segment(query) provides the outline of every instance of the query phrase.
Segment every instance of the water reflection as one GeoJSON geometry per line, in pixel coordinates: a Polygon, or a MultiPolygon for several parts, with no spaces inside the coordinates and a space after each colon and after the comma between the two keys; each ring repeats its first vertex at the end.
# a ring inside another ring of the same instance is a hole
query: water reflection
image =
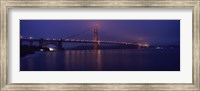
{"type": "Polygon", "coordinates": [[[101,54],[101,50],[94,50],[93,55],[94,53],[95,60],[93,61],[96,61],[96,66],[97,68],[96,69],[100,71],[101,69],[101,56],[102,58],[101,54]]]}
{"type": "Polygon", "coordinates": [[[23,71],[166,71],[164,70],[171,71],[175,71],[180,70],[180,51],[175,49],[171,50],[149,50],[123,49],[120,49],[116,50],[68,50],[64,51],[44,52],[38,52],[34,54],[29,55],[20,59],[20,70],[23,71]]]}

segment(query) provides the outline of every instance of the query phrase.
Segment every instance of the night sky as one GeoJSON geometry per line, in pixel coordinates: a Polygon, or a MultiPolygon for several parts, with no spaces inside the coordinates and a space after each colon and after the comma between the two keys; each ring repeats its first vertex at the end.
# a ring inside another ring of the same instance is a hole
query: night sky
{"type": "Polygon", "coordinates": [[[98,25],[99,29],[99,39],[102,40],[110,41],[131,42],[138,42],[147,43],[151,45],[180,45],[180,20],[20,20],[20,34],[23,38],[27,38],[31,36],[31,37],[39,39],[40,38],[49,38],[53,39],[54,38],[56,39],[60,38],[65,39],[65,38],[74,39],[92,40],[93,38],[93,32],[92,27],[96,24],[98,25]],[[77,35],[75,34],[81,34],[78,36],[74,36],[72,35],[77,35]],[[81,32],[83,31],[88,31],[86,32],[81,32]]]}

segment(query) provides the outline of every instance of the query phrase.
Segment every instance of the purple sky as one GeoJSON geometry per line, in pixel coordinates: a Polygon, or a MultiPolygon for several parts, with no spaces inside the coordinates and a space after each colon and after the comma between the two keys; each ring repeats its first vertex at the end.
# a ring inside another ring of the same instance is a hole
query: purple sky
{"type": "Polygon", "coordinates": [[[99,39],[102,40],[114,41],[131,42],[142,42],[147,43],[151,45],[180,45],[180,20],[20,20],[20,35],[24,37],[42,38],[60,38],[64,39],[75,34],[79,34],[81,32],[85,30],[87,30],[88,31],[83,34],[70,38],[71,39],[85,39],[92,40],[93,38],[93,33],[92,26],[96,24],[98,24],[99,30],[99,39]]]}

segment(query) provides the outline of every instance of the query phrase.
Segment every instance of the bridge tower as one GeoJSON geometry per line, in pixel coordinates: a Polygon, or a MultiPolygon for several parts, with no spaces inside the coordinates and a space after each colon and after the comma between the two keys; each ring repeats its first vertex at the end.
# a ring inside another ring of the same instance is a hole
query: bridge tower
{"type": "Polygon", "coordinates": [[[96,24],[94,27],[94,50],[97,50],[98,48],[98,26],[96,24]]]}

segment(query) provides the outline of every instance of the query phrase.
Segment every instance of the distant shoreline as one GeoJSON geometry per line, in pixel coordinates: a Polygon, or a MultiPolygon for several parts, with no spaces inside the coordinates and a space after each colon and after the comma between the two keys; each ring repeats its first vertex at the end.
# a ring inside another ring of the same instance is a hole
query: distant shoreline
{"type": "MultiPolygon", "coordinates": [[[[44,48],[45,47],[34,46],[22,45],[24,46],[20,46],[20,57],[24,57],[30,54],[33,54],[38,51],[42,51],[46,52],[51,51],[50,49],[46,47],[44,48]]],[[[100,46],[99,49],[102,50],[118,49],[138,49],[137,47],[133,46],[129,47],[131,46],[126,47],[128,46],[124,47],[126,46],[100,46]]],[[[93,46],[77,46],[73,48],[64,48],[58,50],[94,50],[93,46]]],[[[151,46],[147,48],[140,48],[143,49],[172,49],[176,48],[174,49],[180,48],[179,46],[175,46],[171,45],[173,46],[151,46]]]]}

